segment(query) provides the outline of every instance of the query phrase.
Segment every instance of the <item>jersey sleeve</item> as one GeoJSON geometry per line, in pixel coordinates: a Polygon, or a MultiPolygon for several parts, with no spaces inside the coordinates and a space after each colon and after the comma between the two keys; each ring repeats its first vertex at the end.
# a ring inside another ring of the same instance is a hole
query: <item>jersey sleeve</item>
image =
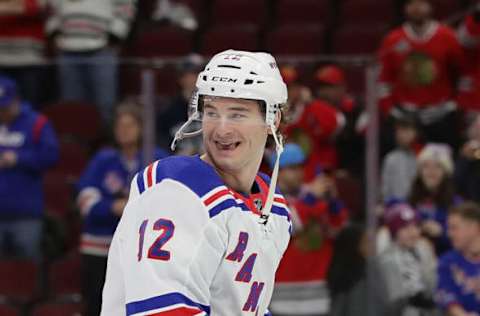
{"type": "Polygon", "coordinates": [[[209,214],[201,199],[187,187],[176,181],[167,179],[142,192],[132,185],[130,198],[114,237],[109,255],[106,281],[104,289],[102,314],[107,316],[123,314],[130,315],[204,315],[210,313],[210,286],[226,249],[226,232],[221,229],[219,225],[210,220],[209,214]]]}

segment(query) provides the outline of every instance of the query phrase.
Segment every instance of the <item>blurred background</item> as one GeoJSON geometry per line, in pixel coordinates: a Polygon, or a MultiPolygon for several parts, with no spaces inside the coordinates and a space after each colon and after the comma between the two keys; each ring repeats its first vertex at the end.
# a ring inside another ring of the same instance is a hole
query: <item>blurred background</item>
{"type": "MultiPolygon", "coordinates": [[[[201,139],[195,138],[180,143],[175,153],[169,149],[176,129],[187,119],[187,107],[197,76],[212,55],[227,48],[273,53],[290,92],[282,130],[288,144],[280,162],[279,185],[290,205],[294,227],[291,243],[278,270],[270,311],[274,316],[301,315],[413,315],[480,315],[480,210],[476,203],[480,201],[480,5],[476,0],[53,0],[0,0],[0,315],[98,315],[109,244],[127,199],[131,178],[152,161],[171,155],[202,153],[201,139]]],[[[274,144],[268,144],[261,170],[269,174],[274,160],[274,144]]]]}

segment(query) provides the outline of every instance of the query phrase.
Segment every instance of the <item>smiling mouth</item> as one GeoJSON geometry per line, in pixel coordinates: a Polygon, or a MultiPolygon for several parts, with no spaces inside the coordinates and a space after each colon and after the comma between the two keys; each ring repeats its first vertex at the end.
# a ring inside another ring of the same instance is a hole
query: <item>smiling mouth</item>
{"type": "Polygon", "coordinates": [[[231,151],[236,149],[240,144],[240,142],[224,142],[214,141],[215,144],[218,150],[225,151],[231,151]]]}

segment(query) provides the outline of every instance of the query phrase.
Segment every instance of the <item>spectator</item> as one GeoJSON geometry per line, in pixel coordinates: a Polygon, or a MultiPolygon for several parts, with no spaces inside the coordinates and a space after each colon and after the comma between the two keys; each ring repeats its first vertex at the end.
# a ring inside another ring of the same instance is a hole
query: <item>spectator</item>
{"type": "MultiPolygon", "coordinates": [[[[197,77],[203,64],[203,59],[197,55],[189,55],[179,69],[179,73],[178,84],[180,89],[176,95],[171,98],[165,110],[158,113],[156,119],[157,133],[157,137],[159,145],[164,148],[169,148],[174,136],[175,131],[177,131],[180,125],[187,121],[187,109],[191,98],[194,91],[197,77]]],[[[179,151],[187,155],[195,153],[198,149],[200,143],[198,138],[186,140],[185,143],[179,144],[179,151]]]]}
{"type": "Polygon", "coordinates": [[[385,201],[392,199],[406,199],[411,188],[416,172],[416,151],[418,148],[416,123],[413,117],[406,116],[395,120],[395,131],[396,149],[388,153],[383,160],[382,173],[382,193],[385,201]]]}
{"type": "MultiPolygon", "coordinates": [[[[283,153],[280,157],[280,167],[278,185],[280,189],[285,196],[291,210],[293,226],[293,238],[289,245],[277,270],[275,288],[270,310],[275,315],[322,315],[328,312],[328,295],[325,284],[326,275],[333,251],[332,246],[335,235],[345,224],[348,218],[348,213],[342,202],[337,198],[334,182],[326,175],[318,175],[310,184],[303,184],[303,169],[302,165],[305,159],[302,149],[297,144],[287,144],[283,153]]],[[[275,161],[275,155],[271,160],[272,168],[275,161]]]]}
{"type": "MultiPolygon", "coordinates": [[[[374,274],[372,279],[375,281],[372,285],[374,288],[369,287],[367,280],[367,260],[370,255],[368,248],[367,236],[365,228],[357,224],[353,224],[343,229],[338,235],[333,246],[334,252],[327,276],[328,286],[331,298],[331,305],[330,316],[356,316],[360,315],[379,316],[384,316],[384,303],[381,294],[383,291],[383,282],[378,276],[378,274],[374,274]],[[372,296],[372,301],[368,300],[369,292],[372,296]],[[369,306],[369,302],[375,303],[369,306]]],[[[376,267],[372,267],[372,271],[377,271],[376,267]]]]}
{"type": "Polygon", "coordinates": [[[384,39],[378,54],[381,68],[379,92],[380,106],[384,116],[400,117],[407,113],[415,115],[418,119],[419,127],[428,142],[443,142],[455,147],[458,141],[456,118],[456,88],[455,83],[458,75],[463,71],[464,59],[461,48],[452,29],[432,19],[432,4],[430,0],[407,0],[404,8],[407,20],[403,25],[389,33],[384,39]]]}
{"type": "Polygon", "coordinates": [[[135,0],[82,0],[78,1],[56,0],[52,2],[52,14],[47,23],[47,33],[53,40],[57,50],[58,76],[62,99],[66,100],[85,101],[92,102],[98,106],[104,119],[109,122],[112,115],[112,108],[116,101],[117,95],[117,63],[118,49],[121,42],[128,34],[130,25],[135,13],[135,0]]]}
{"type": "Polygon", "coordinates": [[[352,156],[350,152],[354,151],[360,153],[364,153],[364,147],[363,134],[364,130],[360,118],[362,113],[362,109],[349,94],[344,72],[340,67],[333,65],[326,65],[317,70],[314,77],[317,88],[316,94],[320,99],[325,100],[336,108],[345,117],[345,123],[343,127],[335,138],[335,143],[337,148],[338,162],[338,167],[345,169],[361,177],[364,164],[364,160],[358,157],[363,157],[362,154],[352,156]]]}
{"type": "Polygon", "coordinates": [[[43,195],[43,182],[42,175],[47,169],[56,163],[59,154],[57,140],[54,132],[46,117],[33,111],[27,101],[22,101],[14,81],[7,77],[0,76],[0,257],[9,256],[15,256],[33,258],[37,260],[41,258],[42,223],[44,206],[43,195]]]}
{"type": "Polygon", "coordinates": [[[305,165],[306,181],[311,181],[320,170],[321,167],[330,170],[335,170],[339,164],[338,154],[335,145],[336,137],[345,126],[346,121],[344,116],[338,107],[341,103],[343,99],[345,90],[343,73],[337,69],[328,74],[326,81],[321,81],[317,90],[317,94],[318,98],[306,106],[296,120],[292,121],[285,129],[286,134],[294,142],[302,146],[303,150],[307,155],[307,159],[305,165]]]}
{"type": "Polygon", "coordinates": [[[457,36],[459,41],[465,52],[467,65],[467,69],[465,78],[463,78],[468,80],[462,80],[461,90],[459,92],[459,103],[464,106],[466,110],[473,110],[478,111],[480,108],[480,48],[479,44],[480,34],[480,3],[477,2],[472,13],[466,15],[463,21],[460,25],[457,31],[457,36]]]}
{"type": "Polygon", "coordinates": [[[465,202],[452,209],[448,217],[448,232],[451,239],[454,249],[442,256],[439,262],[438,274],[439,282],[436,295],[436,299],[440,307],[450,316],[480,316],[480,310],[480,209],[477,203],[470,202],[465,202]]]}
{"type": "Polygon", "coordinates": [[[453,166],[450,149],[448,145],[431,143],[426,145],[419,154],[417,161],[417,174],[414,180],[409,196],[409,203],[413,206],[420,212],[422,233],[426,237],[431,240],[435,247],[437,255],[439,255],[450,249],[451,245],[448,239],[446,226],[448,209],[455,204],[459,202],[459,197],[455,195],[454,183],[452,178],[453,166]]]}
{"type": "MultiPolygon", "coordinates": [[[[107,261],[107,256],[111,240],[128,198],[130,183],[136,173],[144,167],[148,162],[143,160],[141,146],[142,117],[139,107],[133,104],[123,104],[117,107],[114,123],[114,136],[117,147],[113,149],[103,149],[94,156],[78,182],[78,191],[77,204],[84,219],[80,250],[82,254],[82,272],[83,278],[82,293],[85,298],[88,316],[99,315],[101,304],[101,297],[107,261]]],[[[161,150],[156,150],[154,160],[165,157],[166,153],[161,150]]]]}
{"type": "Polygon", "coordinates": [[[45,46],[44,26],[46,10],[46,0],[12,0],[8,1],[0,1],[0,23],[3,27],[0,28],[0,71],[9,76],[17,82],[19,93],[23,99],[27,100],[37,107],[42,99],[42,81],[41,76],[43,72],[40,63],[45,62],[45,46]]]}
{"type": "Polygon", "coordinates": [[[462,147],[460,151],[459,156],[456,162],[455,171],[455,182],[458,192],[463,198],[480,203],[480,115],[477,114],[474,120],[467,130],[468,139],[462,147]]]}
{"type": "Polygon", "coordinates": [[[192,11],[189,6],[183,3],[177,3],[177,1],[167,0],[157,0],[155,10],[152,15],[152,19],[155,21],[169,21],[171,24],[176,25],[190,31],[195,31],[198,27],[198,23],[197,19],[192,11]]]}
{"type": "Polygon", "coordinates": [[[284,65],[280,67],[280,72],[284,81],[287,85],[288,93],[287,108],[288,112],[286,113],[287,117],[287,121],[298,121],[304,109],[307,105],[313,101],[312,93],[310,89],[300,81],[300,77],[298,71],[295,66],[289,65],[284,65]]]}
{"type": "Polygon", "coordinates": [[[419,213],[406,203],[396,203],[386,209],[385,222],[392,237],[392,242],[388,248],[378,255],[379,265],[386,288],[385,294],[386,298],[386,315],[393,316],[426,316],[435,314],[433,297],[433,293],[436,285],[436,258],[430,243],[421,238],[419,213]]]}

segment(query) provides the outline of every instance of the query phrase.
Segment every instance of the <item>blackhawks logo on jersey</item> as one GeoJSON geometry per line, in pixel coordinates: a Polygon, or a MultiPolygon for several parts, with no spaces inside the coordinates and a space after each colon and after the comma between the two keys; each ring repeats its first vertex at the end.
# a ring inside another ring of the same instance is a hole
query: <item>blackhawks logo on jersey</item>
{"type": "Polygon", "coordinates": [[[436,78],[438,74],[437,68],[433,59],[428,55],[424,53],[420,52],[411,52],[405,60],[402,65],[401,74],[403,82],[409,86],[414,87],[427,86],[433,83],[436,78]]]}

